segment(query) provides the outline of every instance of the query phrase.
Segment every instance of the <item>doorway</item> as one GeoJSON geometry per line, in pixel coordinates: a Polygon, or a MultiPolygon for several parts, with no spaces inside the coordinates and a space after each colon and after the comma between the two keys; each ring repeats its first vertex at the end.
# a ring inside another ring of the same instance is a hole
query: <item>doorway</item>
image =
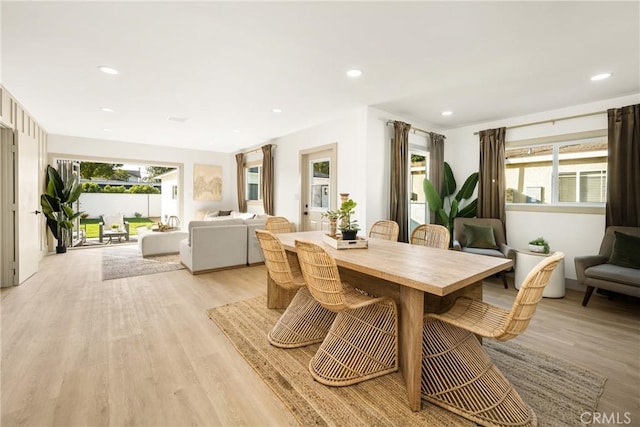
{"type": "Polygon", "coordinates": [[[0,228],[0,287],[12,286],[17,283],[15,279],[15,207],[14,169],[13,132],[11,129],[0,127],[0,228]]]}
{"type": "Polygon", "coordinates": [[[329,226],[328,220],[322,217],[323,212],[336,209],[337,167],[336,169],[337,143],[300,151],[301,189],[300,193],[301,205],[301,231],[328,230],[329,226]]]}

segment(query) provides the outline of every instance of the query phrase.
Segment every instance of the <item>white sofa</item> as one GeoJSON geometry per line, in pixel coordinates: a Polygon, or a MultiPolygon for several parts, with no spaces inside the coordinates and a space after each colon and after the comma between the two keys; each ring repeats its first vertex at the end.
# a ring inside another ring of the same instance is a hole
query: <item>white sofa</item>
{"type": "Polygon", "coordinates": [[[264,227],[264,218],[254,219],[226,218],[220,217],[219,219],[206,221],[190,221],[188,228],[188,237],[180,242],[180,259],[190,272],[194,274],[264,262],[263,256],[255,236],[255,229],[264,227]]]}

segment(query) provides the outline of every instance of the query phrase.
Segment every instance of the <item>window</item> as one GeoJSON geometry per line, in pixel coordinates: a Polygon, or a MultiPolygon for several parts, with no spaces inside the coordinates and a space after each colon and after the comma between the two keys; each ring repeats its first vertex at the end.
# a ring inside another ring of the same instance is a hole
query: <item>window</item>
{"type": "Polygon", "coordinates": [[[311,168],[310,203],[310,207],[313,209],[325,210],[329,208],[330,202],[329,198],[330,192],[330,160],[311,160],[311,168]]]}
{"type": "Polygon", "coordinates": [[[245,175],[246,189],[245,193],[247,201],[258,201],[262,200],[261,187],[261,173],[262,165],[253,165],[245,168],[245,175]]]}
{"type": "Polygon", "coordinates": [[[172,200],[177,200],[178,196],[178,186],[176,185],[172,185],[171,192],[171,196],[172,200]]]}
{"type": "Polygon", "coordinates": [[[607,154],[607,143],[605,138],[598,137],[580,140],[561,141],[550,144],[508,148],[505,153],[506,201],[513,204],[530,204],[580,206],[601,206],[606,202],[607,154]]]}

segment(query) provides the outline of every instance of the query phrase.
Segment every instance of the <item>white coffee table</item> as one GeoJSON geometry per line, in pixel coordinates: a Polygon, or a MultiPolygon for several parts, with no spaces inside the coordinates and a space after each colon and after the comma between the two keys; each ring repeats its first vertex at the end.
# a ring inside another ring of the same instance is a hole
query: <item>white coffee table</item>
{"type": "MultiPolygon", "coordinates": [[[[517,249],[516,254],[515,281],[515,288],[518,289],[530,271],[545,257],[551,256],[554,252],[548,254],[538,253],[523,249],[517,249]]],[[[564,259],[562,259],[552,274],[549,283],[543,291],[543,297],[552,298],[561,298],[565,296],[565,276],[564,259]]]]}

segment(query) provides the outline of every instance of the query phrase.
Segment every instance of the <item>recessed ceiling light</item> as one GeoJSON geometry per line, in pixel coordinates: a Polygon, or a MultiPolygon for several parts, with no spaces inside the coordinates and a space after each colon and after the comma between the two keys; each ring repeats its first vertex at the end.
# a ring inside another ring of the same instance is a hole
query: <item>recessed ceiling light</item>
{"type": "Polygon", "coordinates": [[[99,109],[105,112],[113,112],[114,110],[110,108],[106,107],[102,107],[99,109]]]}
{"type": "Polygon", "coordinates": [[[182,123],[187,121],[189,119],[186,117],[168,116],[166,120],[169,121],[180,122],[182,123]]]}
{"type": "Polygon", "coordinates": [[[446,111],[444,111],[440,114],[443,116],[449,116],[453,114],[453,112],[448,110],[446,111]]]}
{"type": "Polygon", "coordinates": [[[98,69],[103,72],[107,74],[115,75],[119,74],[119,71],[111,67],[105,66],[98,66],[98,69]]]}
{"type": "Polygon", "coordinates": [[[102,130],[105,132],[112,132],[112,129],[106,128],[102,130]]]}
{"type": "Polygon", "coordinates": [[[240,133],[240,130],[236,129],[232,131],[234,132],[232,133],[240,133]]]}
{"type": "Polygon", "coordinates": [[[282,113],[282,109],[276,108],[275,108],[271,111],[274,113],[282,113]]]}
{"type": "Polygon", "coordinates": [[[602,73],[600,74],[599,74],[592,76],[590,80],[593,81],[597,81],[606,79],[610,77],[611,77],[612,74],[610,73],[602,73]]]}
{"type": "Polygon", "coordinates": [[[358,69],[350,69],[352,70],[348,70],[346,74],[350,77],[358,77],[362,75],[362,71],[358,69]]]}

